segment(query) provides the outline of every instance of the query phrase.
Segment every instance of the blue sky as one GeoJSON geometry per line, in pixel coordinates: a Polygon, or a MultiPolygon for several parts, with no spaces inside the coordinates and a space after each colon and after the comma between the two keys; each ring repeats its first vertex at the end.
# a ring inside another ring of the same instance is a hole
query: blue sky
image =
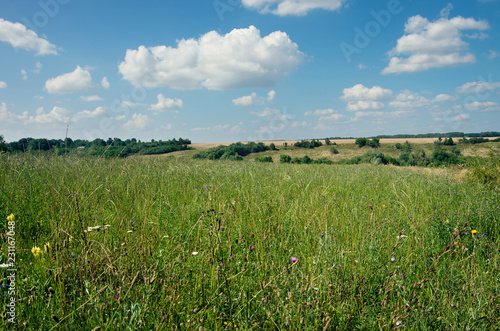
{"type": "Polygon", "coordinates": [[[154,0],[142,1],[49,0],[31,1],[5,0],[0,3],[0,132],[8,142],[25,137],[64,139],[67,128],[70,138],[91,139],[113,137],[164,140],[176,137],[190,138],[194,142],[220,142],[363,136],[387,134],[461,131],[468,132],[500,131],[500,0],[444,1],[393,0],[377,2],[353,0],[187,0],[176,1],[154,0]]]}

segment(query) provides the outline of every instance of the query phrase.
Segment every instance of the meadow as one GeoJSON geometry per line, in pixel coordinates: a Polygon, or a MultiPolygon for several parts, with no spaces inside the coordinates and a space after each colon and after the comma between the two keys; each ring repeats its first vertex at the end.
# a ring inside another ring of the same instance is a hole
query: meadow
{"type": "MultiPolygon", "coordinates": [[[[25,328],[37,330],[259,330],[263,329],[356,330],[487,330],[500,329],[499,228],[500,198],[497,190],[478,181],[464,178],[459,167],[430,171],[414,168],[364,164],[346,165],[258,163],[250,156],[243,161],[192,160],[195,150],[177,152],[164,156],[108,158],[40,155],[0,155],[0,200],[2,241],[0,264],[8,263],[10,222],[15,222],[15,284],[6,267],[0,269],[1,328],[25,328]],[[16,322],[9,322],[9,289],[15,286],[16,322]]],[[[315,156],[328,151],[325,147],[311,151],[294,148],[293,153],[315,156]]],[[[355,146],[339,145],[339,154],[359,153],[355,146]]],[[[278,160],[283,150],[263,152],[278,160]]],[[[381,149],[388,154],[394,147],[382,145],[381,149]]],[[[496,155],[498,144],[487,147],[496,155]]]]}

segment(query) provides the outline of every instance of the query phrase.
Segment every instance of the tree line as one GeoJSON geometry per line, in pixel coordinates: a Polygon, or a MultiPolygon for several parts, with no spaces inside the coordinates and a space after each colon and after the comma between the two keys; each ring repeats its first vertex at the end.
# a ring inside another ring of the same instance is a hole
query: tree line
{"type": "Polygon", "coordinates": [[[149,142],[143,142],[134,138],[123,140],[119,138],[109,138],[106,140],[98,138],[91,141],[78,139],[74,140],[70,138],[60,139],[51,139],[23,138],[13,142],[7,143],[4,141],[2,136],[0,136],[0,152],[21,153],[52,153],[56,155],[62,155],[67,154],[81,156],[125,157],[134,154],[146,155],[163,154],[188,149],[192,141],[183,138],[167,140],[166,141],[160,140],[156,141],[153,139],[149,142]]]}

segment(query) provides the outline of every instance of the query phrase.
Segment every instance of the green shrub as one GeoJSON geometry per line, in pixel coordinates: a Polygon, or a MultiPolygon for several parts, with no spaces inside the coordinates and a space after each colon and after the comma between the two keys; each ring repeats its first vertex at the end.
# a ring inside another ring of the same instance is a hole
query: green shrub
{"type": "Polygon", "coordinates": [[[290,156],[285,154],[281,154],[280,157],[280,163],[291,163],[291,159],[292,160],[290,156]]]}
{"type": "Polygon", "coordinates": [[[339,154],[339,150],[338,152],[337,148],[332,146],[330,150],[332,154],[339,154]]]}

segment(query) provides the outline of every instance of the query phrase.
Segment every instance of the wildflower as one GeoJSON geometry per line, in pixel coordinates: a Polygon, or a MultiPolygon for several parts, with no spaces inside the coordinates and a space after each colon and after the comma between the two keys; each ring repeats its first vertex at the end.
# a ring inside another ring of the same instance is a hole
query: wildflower
{"type": "Polygon", "coordinates": [[[36,258],[40,255],[44,253],[43,252],[39,247],[35,246],[31,249],[31,251],[35,258],[36,258]]]}
{"type": "Polygon", "coordinates": [[[115,294],[114,297],[115,299],[119,299],[119,295],[117,294],[115,294]]]}
{"type": "Polygon", "coordinates": [[[486,234],[484,233],[483,232],[482,237],[486,237],[486,234]]]}
{"type": "Polygon", "coordinates": [[[386,208],[386,205],[384,204],[381,206],[384,208],[386,208]]]}
{"type": "Polygon", "coordinates": [[[298,260],[296,257],[291,257],[290,260],[293,264],[294,263],[298,260]]]}
{"type": "Polygon", "coordinates": [[[399,322],[396,322],[396,326],[401,326],[403,323],[401,321],[397,321],[399,322]]]}
{"type": "Polygon", "coordinates": [[[252,251],[256,249],[254,248],[256,247],[252,246],[250,247],[250,251],[252,251]]]}
{"type": "Polygon", "coordinates": [[[472,230],[471,233],[473,234],[475,234],[479,231],[475,230],[472,230]]]}
{"type": "Polygon", "coordinates": [[[192,254],[194,256],[198,255],[199,253],[195,251],[193,251],[192,254]]]}
{"type": "Polygon", "coordinates": [[[391,259],[392,264],[393,263],[397,260],[393,257],[391,259]]]}
{"type": "Polygon", "coordinates": [[[14,214],[11,213],[7,218],[8,221],[11,222],[15,220],[15,218],[14,214]]]}
{"type": "Polygon", "coordinates": [[[371,204],[367,206],[371,209],[373,209],[373,205],[372,206],[371,204]]]}

